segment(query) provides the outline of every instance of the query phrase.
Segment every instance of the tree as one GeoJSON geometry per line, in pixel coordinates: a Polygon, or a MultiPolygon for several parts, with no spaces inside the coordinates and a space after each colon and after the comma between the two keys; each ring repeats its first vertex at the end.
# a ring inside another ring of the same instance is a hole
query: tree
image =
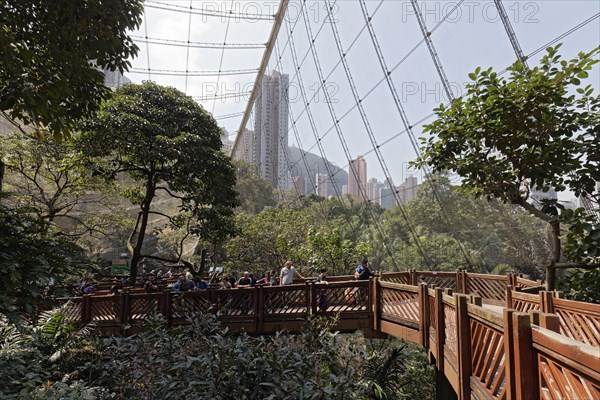
{"type": "Polygon", "coordinates": [[[82,272],[82,266],[87,264],[80,248],[68,238],[54,235],[49,230],[48,223],[36,217],[30,208],[23,208],[11,209],[0,205],[0,274],[4,277],[0,281],[0,313],[16,321],[23,315],[27,315],[31,318],[35,318],[40,304],[49,301],[45,296],[46,286],[52,282],[56,284],[66,283],[69,279],[82,272]]]}
{"type": "MultiPolygon", "coordinates": [[[[72,219],[85,227],[86,225],[81,217],[83,205],[87,207],[97,204],[108,205],[109,195],[99,192],[108,186],[105,182],[92,174],[79,159],[79,152],[69,140],[60,142],[42,140],[26,135],[16,133],[5,137],[0,137],[0,157],[4,157],[6,166],[9,174],[7,180],[10,197],[13,203],[39,210],[41,219],[52,222],[61,217],[72,219]]],[[[87,226],[87,230],[94,230],[92,226],[87,226]]]]}
{"type": "MultiPolygon", "coordinates": [[[[430,234],[442,234],[450,236],[479,255],[483,270],[490,271],[499,264],[509,263],[519,271],[528,274],[536,280],[539,276],[538,269],[544,262],[550,248],[548,241],[548,227],[546,223],[530,215],[518,206],[502,203],[496,200],[488,201],[476,198],[463,191],[460,186],[452,186],[447,176],[433,174],[419,188],[416,198],[406,206],[408,216],[413,226],[419,227],[430,234]]],[[[462,263],[472,263],[471,258],[463,256],[462,263]]]]}
{"type": "Polygon", "coordinates": [[[0,111],[14,122],[48,128],[57,137],[62,137],[72,129],[76,121],[93,113],[98,108],[100,101],[108,97],[111,91],[104,86],[104,75],[100,69],[126,71],[130,65],[129,58],[137,55],[138,48],[127,33],[140,27],[143,4],[142,0],[111,0],[71,1],[39,0],[22,1],[18,0],[1,0],[0,5],[0,95],[0,111]]]}
{"type": "Polygon", "coordinates": [[[239,230],[239,234],[227,242],[225,246],[228,260],[226,265],[232,269],[238,269],[242,268],[257,272],[267,269],[272,270],[278,270],[288,258],[294,259],[296,265],[305,266],[308,262],[307,258],[303,251],[303,246],[306,240],[306,234],[312,225],[308,215],[305,211],[285,208],[274,208],[270,207],[255,216],[241,213],[236,216],[236,224],[239,230]]]}
{"type": "Polygon", "coordinates": [[[490,69],[482,71],[480,67],[468,76],[474,81],[467,86],[467,95],[453,101],[449,107],[442,105],[436,109],[437,120],[425,127],[424,131],[432,136],[427,140],[423,139],[423,156],[415,163],[420,167],[428,165],[436,172],[453,171],[462,177],[462,186],[477,197],[495,199],[520,206],[536,217],[550,224],[553,234],[553,253],[547,268],[547,286],[554,288],[554,266],[561,259],[560,205],[556,202],[546,202],[541,208],[530,202],[530,194],[536,187],[548,192],[551,186],[560,192],[570,186],[577,196],[590,197],[595,189],[595,182],[600,180],[599,158],[600,114],[600,96],[593,97],[593,87],[578,88],[596,62],[597,49],[589,53],[582,53],[570,61],[562,60],[557,48],[548,48],[539,66],[528,70],[520,61],[508,68],[510,78],[504,78],[490,69]]]}
{"type": "Polygon", "coordinates": [[[318,230],[310,228],[306,236],[306,253],[308,256],[310,264],[314,266],[314,273],[318,273],[320,268],[328,268],[333,275],[353,274],[356,264],[358,258],[368,256],[371,252],[371,247],[364,242],[355,243],[347,239],[342,239],[340,229],[325,226],[318,230]]]}
{"type": "Polygon", "coordinates": [[[84,152],[93,158],[93,162],[99,173],[112,177],[124,173],[134,180],[127,196],[140,206],[135,227],[130,236],[128,246],[131,256],[131,281],[135,282],[138,263],[144,257],[153,258],[151,254],[141,254],[150,215],[156,215],[163,218],[174,228],[186,226],[190,233],[212,241],[222,240],[233,231],[233,208],[238,205],[238,196],[235,190],[235,171],[228,157],[222,152],[221,131],[213,117],[190,98],[174,88],[162,87],[150,82],[141,85],[125,85],[117,90],[114,98],[105,103],[96,117],[85,122],[81,139],[81,145],[84,152]],[[168,214],[157,210],[153,202],[160,193],[176,205],[174,213],[168,214]]]}
{"type": "Polygon", "coordinates": [[[266,207],[276,205],[276,200],[273,194],[273,189],[270,183],[260,177],[257,170],[257,167],[242,160],[234,161],[237,171],[237,179],[236,190],[240,193],[241,201],[240,210],[250,214],[256,214],[260,212],[266,207]]]}

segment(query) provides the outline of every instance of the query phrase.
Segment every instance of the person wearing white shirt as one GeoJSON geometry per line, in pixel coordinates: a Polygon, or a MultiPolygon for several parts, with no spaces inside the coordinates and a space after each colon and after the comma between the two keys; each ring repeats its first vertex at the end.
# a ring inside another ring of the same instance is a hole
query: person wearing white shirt
{"type": "Polygon", "coordinates": [[[291,260],[287,260],[284,266],[281,270],[280,277],[280,284],[285,285],[292,284],[296,274],[299,278],[304,279],[304,278],[295,268],[291,260]]]}

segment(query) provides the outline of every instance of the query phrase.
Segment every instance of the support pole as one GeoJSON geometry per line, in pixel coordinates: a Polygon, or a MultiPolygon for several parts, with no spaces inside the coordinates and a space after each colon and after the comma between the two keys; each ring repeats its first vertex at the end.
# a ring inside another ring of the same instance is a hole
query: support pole
{"type": "Polygon", "coordinates": [[[230,156],[235,159],[235,154],[243,135],[253,107],[254,102],[258,94],[263,76],[266,70],[283,21],[288,7],[289,0],[281,0],[270,35],[255,81],[250,98],[249,99],[237,134],[232,148],[230,156]]]}

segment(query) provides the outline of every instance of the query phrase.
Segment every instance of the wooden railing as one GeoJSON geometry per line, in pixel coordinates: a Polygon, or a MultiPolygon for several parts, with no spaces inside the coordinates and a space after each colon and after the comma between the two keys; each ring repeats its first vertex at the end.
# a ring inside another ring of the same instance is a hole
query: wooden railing
{"type": "Polygon", "coordinates": [[[428,350],[432,361],[461,399],[600,399],[600,305],[564,300],[553,292],[525,293],[513,288],[538,290],[539,282],[529,281],[513,275],[493,276],[462,272],[407,272],[381,275],[369,281],[333,281],[328,284],[318,284],[309,280],[300,284],[224,290],[211,289],[203,291],[179,293],[124,293],[120,295],[92,295],[72,299],[66,313],[78,324],[94,323],[95,329],[104,334],[130,334],[142,330],[142,324],[152,312],[162,314],[170,326],[185,324],[197,313],[212,313],[232,331],[266,334],[282,330],[298,333],[309,315],[338,315],[336,329],[344,331],[362,329],[367,336],[391,335],[420,344],[428,350]]]}

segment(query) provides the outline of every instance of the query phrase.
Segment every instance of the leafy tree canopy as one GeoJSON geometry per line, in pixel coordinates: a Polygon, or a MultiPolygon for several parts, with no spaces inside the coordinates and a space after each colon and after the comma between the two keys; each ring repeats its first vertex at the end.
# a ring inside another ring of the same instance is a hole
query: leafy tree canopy
{"type": "Polygon", "coordinates": [[[128,59],[137,54],[138,49],[127,32],[140,26],[144,3],[140,0],[99,0],[77,1],[33,0],[2,0],[0,6],[0,111],[27,125],[32,124],[49,128],[56,137],[61,137],[72,128],[74,122],[94,112],[102,99],[106,98],[110,92],[104,85],[104,75],[100,69],[126,71],[130,65],[128,59]]]}
{"type": "Polygon", "coordinates": [[[117,90],[114,98],[106,102],[96,117],[87,121],[83,126],[81,145],[84,152],[93,158],[96,170],[106,176],[114,177],[123,172],[134,181],[128,197],[140,206],[137,225],[131,235],[132,271],[132,281],[136,273],[137,264],[145,255],[141,253],[150,214],[158,215],[166,219],[174,228],[185,227],[190,232],[203,238],[218,242],[233,232],[233,210],[238,204],[238,196],[235,190],[235,171],[228,157],[222,152],[221,131],[213,117],[189,97],[177,90],[148,82],[142,85],[125,85],[117,90]],[[167,214],[157,210],[153,203],[159,192],[169,197],[177,205],[175,213],[167,214]]]}
{"type": "Polygon", "coordinates": [[[86,260],[83,256],[81,249],[73,242],[64,236],[54,236],[50,230],[47,222],[41,220],[28,208],[11,209],[0,205],[0,274],[4,277],[0,281],[0,313],[14,320],[18,320],[21,316],[26,315],[35,318],[40,304],[49,301],[45,296],[46,286],[51,283],[57,284],[65,283],[76,275],[81,273],[86,264],[86,260]]]}
{"type": "MultiPolygon", "coordinates": [[[[437,172],[452,171],[462,176],[462,186],[478,197],[492,198],[521,206],[537,217],[552,224],[554,234],[554,253],[551,262],[559,262],[561,254],[558,202],[549,202],[539,208],[529,202],[531,192],[537,187],[547,192],[551,186],[560,192],[568,187],[578,196],[590,197],[595,189],[595,182],[600,180],[600,139],[600,96],[594,95],[592,86],[580,87],[594,65],[599,49],[584,53],[569,61],[561,59],[557,48],[548,48],[538,67],[527,69],[519,62],[508,68],[509,77],[503,77],[491,69],[485,70],[479,68],[468,76],[474,81],[467,86],[467,96],[457,99],[448,107],[443,105],[436,109],[437,120],[425,127],[425,132],[431,135],[428,140],[424,139],[423,155],[416,163],[421,167],[427,165],[437,172]]],[[[547,276],[549,287],[554,285],[552,276],[547,276]]]]}
{"type": "Polygon", "coordinates": [[[235,164],[237,171],[237,180],[236,189],[240,195],[241,201],[240,210],[250,214],[256,214],[260,212],[266,207],[276,205],[276,200],[273,193],[273,189],[270,183],[260,177],[256,167],[242,160],[236,160],[235,164]]]}

